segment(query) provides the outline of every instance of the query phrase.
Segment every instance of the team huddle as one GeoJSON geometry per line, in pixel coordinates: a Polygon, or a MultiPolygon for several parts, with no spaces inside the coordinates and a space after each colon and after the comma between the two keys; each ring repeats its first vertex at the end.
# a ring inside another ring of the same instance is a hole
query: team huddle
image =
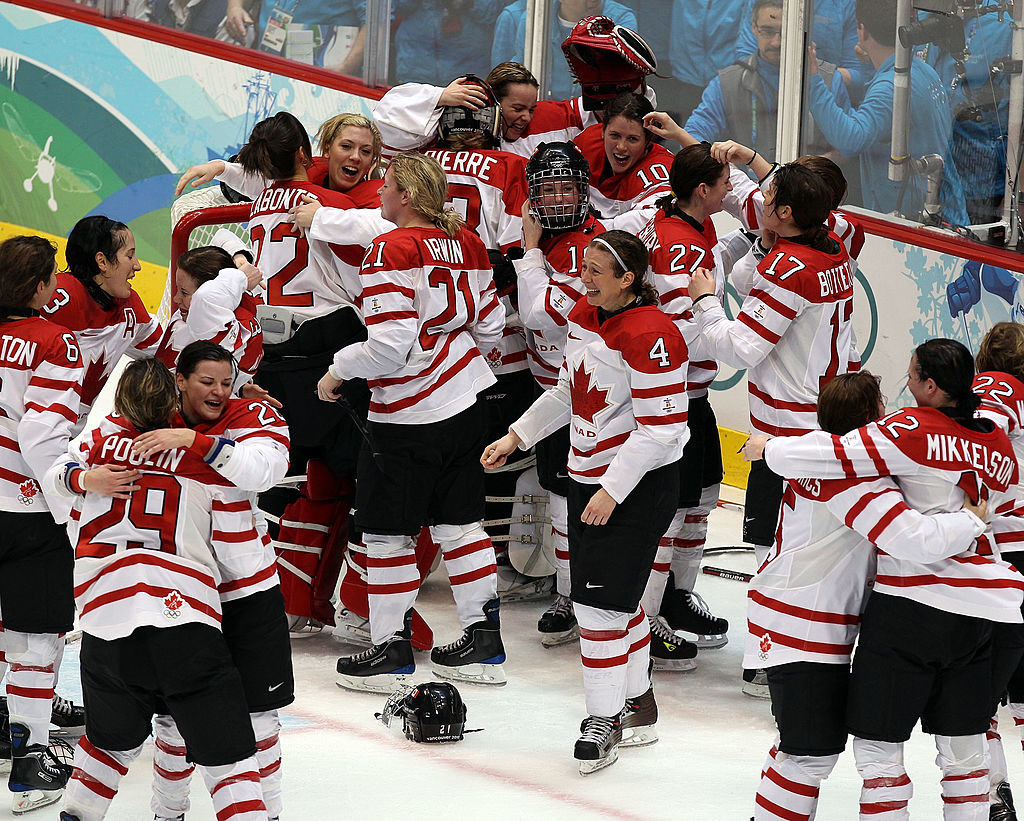
{"type": "MultiPolygon", "coordinates": [[[[651,102],[655,57],[639,36],[596,16],[580,21],[562,46],[582,97],[538,103],[536,78],[518,62],[440,88],[412,83],[389,90],[370,118],[342,113],[319,126],[316,152],[302,123],[285,111],[257,124],[236,159],[190,167],[177,191],[217,180],[251,202],[247,243],[228,231],[172,261],[174,314],[161,326],[130,285],[139,265],[130,228],[103,215],[82,218],[67,238],[67,271],[57,272],[55,248],[42,237],[13,237],[0,246],[0,520],[11,536],[0,550],[0,581],[9,737],[0,740],[18,813],[63,800],[61,821],[101,820],[149,734],[156,734],[152,807],[157,821],[183,821],[193,768],[199,767],[220,819],[279,819],[282,809],[279,709],[294,700],[288,615],[300,612],[279,580],[280,545],[306,532],[329,534],[308,574],[311,614],[366,649],[336,662],[340,687],[390,695],[416,676],[416,650],[430,650],[431,673],[442,681],[500,687],[516,671],[502,644],[499,584],[513,503],[529,480],[548,498],[555,596],[537,626],[546,647],[579,640],[586,706],[573,754],[584,776],[615,763],[619,751],[658,741],[652,670],[693,670],[699,652],[725,645],[728,626],[693,592],[724,468],[709,388],[722,364],[747,370],[751,435],[743,540],[754,546],[759,570],[750,585],[742,691],[770,700],[778,728],[755,800],[755,819],[813,819],[820,789],[852,734],[864,819],[905,819],[912,787],[901,752],[917,720],[937,740],[945,819],[1014,818],[1001,746],[985,737],[1003,694],[1024,725],[1024,579],[1011,564],[1024,530],[1016,514],[1024,403],[1024,327],[1003,323],[990,330],[976,363],[959,342],[932,339],[913,351],[907,375],[916,406],[886,416],[877,378],[862,370],[853,327],[855,266],[865,235],[840,209],[847,182],[830,158],[809,155],[779,166],[738,142],[698,142],[651,102]],[[444,561],[463,633],[439,644],[414,604],[437,556],[444,561]],[[54,695],[64,635],[79,627],[85,712],[54,695]],[[61,710],[81,734],[71,763],[48,739],[61,710]],[[129,357],[106,418],[88,414],[122,356],[129,357]],[[722,305],[727,281],[744,300],[732,321],[722,305]],[[713,216],[726,211],[743,227],[719,237],[713,216]]],[[[415,741],[461,738],[459,694],[446,684],[406,700],[415,741]]]]}

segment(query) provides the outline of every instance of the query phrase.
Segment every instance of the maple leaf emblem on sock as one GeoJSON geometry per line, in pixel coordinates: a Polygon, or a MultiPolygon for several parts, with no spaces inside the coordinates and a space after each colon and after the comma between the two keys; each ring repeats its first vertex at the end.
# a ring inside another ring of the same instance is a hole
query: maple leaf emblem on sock
{"type": "Polygon", "coordinates": [[[608,390],[591,381],[591,373],[585,369],[584,360],[581,360],[574,370],[571,379],[571,399],[573,414],[590,423],[595,425],[595,416],[609,406],[607,402],[608,390]]]}

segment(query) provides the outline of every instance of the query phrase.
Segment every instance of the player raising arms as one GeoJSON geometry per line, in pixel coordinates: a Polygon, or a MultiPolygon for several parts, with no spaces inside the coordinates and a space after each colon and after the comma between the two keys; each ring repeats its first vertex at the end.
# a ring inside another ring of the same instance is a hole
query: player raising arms
{"type": "Polygon", "coordinates": [[[649,262],[646,247],[635,237],[623,231],[610,231],[590,241],[580,275],[587,294],[569,313],[565,356],[556,385],[545,392],[502,438],[485,448],[480,460],[487,467],[501,465],[517,447],[526,449],[570,422],[568,521],[572,602],[579,623],[587,712],[574,752],[583,775],[615,762],[620,741],[637,747],[654,742],[657,711],[649,671],[650,629],[639,600],[651,571],[659,538],[666,531],[678,502],[678,471],[675,465],[687,440],[686,345],[674,323],[658,308],[658,294],[645,278],[649,262]],[[632,732],[623,742],[623,728],[632,732]]]}
{"type": "Polygon", "coordinates": [[[458,215],[443,208],[448,195],[446,173],[434,159],[420,154],[399,154],[389,165],[380,194],[382,215],[399,227],[375,239],[363,262],[361,307],[368,331],[368,341],[341,349],[317,387],[321,400],[330,401],[345,378],[365,377],[371,389],[367,440],[360,455],[356,494],[357,522],[367,545],[371,649],[338,661],[340,686],[386,692],[415,669],[405,620],[420,584],[412,538],[427,524],[443,553],[464,634],[457,640],[430,653],[435,674],[449,679],[504,684],[504,650],[500,638],[494,550],[483,528],[483,473],[476,456],[486,436],[486,412],[476,394],[496,381],[479,350],[488,350],[500,340],[505,316],[494,290],[488,256],[481,240],[463,227],[458,215]]]}

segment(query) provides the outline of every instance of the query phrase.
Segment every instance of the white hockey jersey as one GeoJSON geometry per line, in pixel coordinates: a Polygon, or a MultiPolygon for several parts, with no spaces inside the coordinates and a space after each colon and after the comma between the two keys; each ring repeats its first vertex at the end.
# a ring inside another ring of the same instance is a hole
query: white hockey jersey
{"type": "Polygon", "coordinates": [[[43,480],[46,473],[65,453],[80,415],[79,407],[83,372],[83,357],[74,335],[64,327],[37,317],[0,322],[0,510],[11,512],[40,512],[50,510],[58,524],[67,521],[71,506],[64,498],[52,492],[43,480]]]}
{"type": "MultiPolygon", "coordinates": [[[[889,475],[897,480],[908,505],[923,513],[959,511],[966,493],[973,498],[987,498],[991,510],[1005,509],[1013,500],[1019,476],[1016,458],[1006,434],[997,427],[985,432],[964,427],[936,408],[905,408],[841,437],[818,431],[802,436],[770,439],[764,452],[770,469],[788,478],[863,478],[889,475]]],[[[982,536],[972,551],[947,558],[944,544],[907,543],[905,557],[879,552],[875,590],[950,612],[1003,622],[1020,623],[1024,579],[1012,566],[1000,560],[992,539],[982,536]]],[[[992,515],[989,531],[1020,530],[1020,519],[992,515]]]]}
{"type": "Polygon", "coordinates": [[[849,664],[859,628],[861,616],[876,570],[875,545],[890,556],[919,559],[927,550],[942,558],[966,552],[985,529],[985,523],[966,510],[925,516],[909,507],[892,479],[840,480],[804,479],[786,481],[779,529],[774,547],[750,584],[747,595],[747,631],[743,667],[755,669],[796,662],[849,664]]]}
{"type": "Polygon", "coordinates": [[[570,311],[565,354],[556,386],[549,388],[511,428],[521,438],[523,450],[570,423],[569,473],[579,482],[602,486],[618,503],[623,501],[648,471],[677,461],[690,434],[687,425],[686,344],[671,320],[656,306],[631,307],[600,321],[597,308],[582,300],[570,311]]]}
{"type": "Polygon", "coordinates": [[[120,359],[125,354],[134,359],[156,356],[164,332],[158,320],[149,314],[137,292],[133,291],[127,299],[117,300],[109,311],[104,311],[88,293],[84,285],[69,273],[57,273],[58,283],[51,302],[41,310],[43,316],[74,332],[81,352],[84,369],[79,416],[74,426],[73,435],[77,435],[84,428],[86,417],[100,391],[120,359]]]}
{"type": "Polygon", "coordinates": [[[481,353],[499,344],[505,323],[505,310],[497,298],[486,248],[476,235],[463,227],[453,239],[438,228],[399,228],[377,238],[368,251],[362,265],[360,306],[369,339],[348,346],[335,354],[332,370],[337,378],[365,377],[371,390],[368,419],[380,422],[423,424],[447,419],[474,404],[478,392],[496,381],[481,353]]]}
{"type": "Polygon", "coordinates": [[[817,428],[816,405],[819,389],[837,374],[848,372],[856,357],[852,328],[853,298],[853,276],[849,255],[833,235],[838,251],[829,254],[780,236],[768,256],[758,264],[758,276],[735,321],[729,321],[718,298],[703,299],[694,310],[701,334],[712,357],[736,368],[747,368],[751,428],[773,436],[797,435],[817,428]]]}

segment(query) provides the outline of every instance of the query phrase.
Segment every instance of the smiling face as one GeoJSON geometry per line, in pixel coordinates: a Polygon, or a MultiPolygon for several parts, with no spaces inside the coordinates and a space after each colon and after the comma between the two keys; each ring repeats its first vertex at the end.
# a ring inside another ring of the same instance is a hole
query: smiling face
{"type": "Polygon", "coordinates": [[[100,272],[95,279],[100,288],[116,299],[127,299],[133,291],[130,282],[142,267],[136,257],[136,246],[135,239],[131,231],[125,231],[117,239],[124,242],[118,250],[113,260],[108,259],[102,252],[97,252],[96,259],[100,272]]]}
{"type": "Polygon", "coordinates": [[[175,273],[175,289],[173,297],[173,304],[179,308],[183,318],[187,317],[192,297],[199,285],[195,279],[183,269],[178,267],[175,273]]]}
{"type": "Polygon", "coordinates": [[[366,178],[374,162],[374,138],[370,129],[358,126],[346,126],[341,128],[325,154],[327,158],[331,188],[344,193],[366,178]]]}
{"type": "Polygon", "coordinates": [[[407,194],[399,190],[390,167],[385,173],[384,179],[379,191],[382,217],[398,224],[399,216],[404,212],[407,194]]]}
{"type": "Polygon", "coordinates": [[[633,282],[633,273],[627,271],[620,277],[615,276],[616,263],[611,254],[599,246],[592,245],[586,249],[581,269],[580,278],[586,289],[586,296],[589,304],[607,311],[613,311],[626,305],[633,300],[634,296],[630,288],[633,282]]]}
{"type": "Polygon", "coordinates": [[[538,100],[538,89],[530,83],[511,83],[508,87],[505,95],[499,102],[503,136],[507,140],[512,141],[520,138],[527,129],[533,117],[538,100]]]}
{"type": "Polygon", "coordinates": [[[709,214],[717,213],[723,210],[723,203],[725,198],[732,189],[732,185],[730,181],[730,168],[727,163],[717,181],[712,185],[708,187],[706,203],[709,214]]]}
{"type": "Polygon", "coordinates": [[[232,390],[233,376],[231,363],[225,361],[203,360],[189,376],[176,375],[176,383],[181,395],[181,407],[183,415],[190,424],[216,421],[223,413],[232,390]]]}
{"type": "Polygon", "coordinates": [[[647,145],[647,135],[641,123],[617,115],[605,125],[603,133],[605,153],[613,174],[623,173],[632,169],[643,156],[647,145]]]}

